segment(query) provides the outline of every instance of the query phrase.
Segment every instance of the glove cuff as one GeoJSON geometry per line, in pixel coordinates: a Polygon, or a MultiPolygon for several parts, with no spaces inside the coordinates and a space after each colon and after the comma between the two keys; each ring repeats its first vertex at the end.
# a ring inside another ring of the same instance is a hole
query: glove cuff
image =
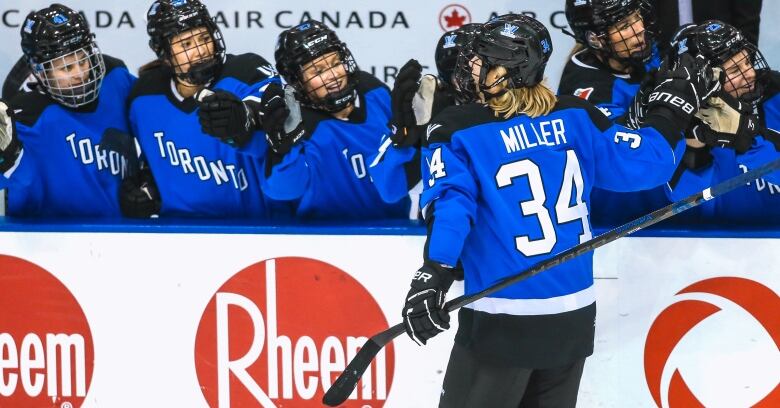
{"type": "Polygon", "coordinates": [[[454,272],[454,268],[431,260],[426,260],[423,265],[415,274],[411,286],[417,288],[430,287],[434,286],[439,289],[441,289],[445,292],[448,291],[456,277],[456,272],[454,272]]]}

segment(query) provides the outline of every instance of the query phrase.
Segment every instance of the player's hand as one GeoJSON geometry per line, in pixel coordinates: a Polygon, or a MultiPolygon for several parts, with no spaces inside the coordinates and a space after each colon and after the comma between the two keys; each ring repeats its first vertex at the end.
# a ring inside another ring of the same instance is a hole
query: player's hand
{"type": "Polygon", "coordinates": [[[0,173],[7,171],[13,166],[22,150],[22,146],[16,134],[15,124],[12,116],[13,112],[3,100],[0,100],[0,173]]]}
{"type": "Polygon", "coordinates": [[[447,292],[455,279],[452,268],[427,260],[422,267],[416,272],[412,280],[410,289],[407,295],[405,304],[402,312],[402,316],[407,334],[419,345],[424,345],[430,339],[450,327],[448,312],[442,309],[447,292]]]}
{"type": "Polygon", "coordinates": [[[720,89],[719,70],[711,68],[709,62],[703,57],[699,56],[695,58],[686,53],[681,55],[675,67],[669,67],[668,60],[664,63],[656,79],[657,84],[648,97],[647,114],[660,114],[675,122],[683,128],[687,128],[693,115],[699,110],[702,102],[720,89]]]}
{"type": "Polygon", "coordinates": [[[738,153],[744,153],[749,150],[752,145],[754,138],[759,132],[758,118],[752,114],[752,107],[732,97],[725,92],[721,92],[719,96],[709,98],[705,107],[699,110],[696,116],[701,120],[701,124],[694,125],[693,134],[700,141],[710,146],[732,148],[738,153]]]}
{"type": "Polygon", "coordinates": [[[419,83],[422,75],[422,66],[414,59],[410,59],[400,70],[396,78],[391,94],[391,101],[392,117],[390,125],[391,133],[391,138],[395,146],[401,147],[418,146],[420,138],[417,129],[418,123],[413,105],[413,101],[420,85],[419,83]]]}
{"type": "Polygon", "coordinates": [[[624,125],[630,129],[639,129],[645,121],[648,99],[650,94],[656,86],[656,78],[658,75],[658,70],[654,70],[645,74],[641,82],[640,86],[631,103],[628,107],[627,111],[624,117],[624,125]]]}
{"type": "Polygon", "coordinates": [[[251,139],[252,133],[258,126],[256,116],[253,110],[233,94],[222,90],[212,91],[205,89],[196,94],[200,109],[198,113],[199,119],[203,132],[215,137],[232,146],[243,146],[251,139]]]}
{"type": "Polygon", "coordinates": [[[268,144],[272,151],[281,155],[288,153],[293,146],[306,136],[306,132],[301,114],[300,104],[295,97],[293,89],[288,86],[284,88],[277,83],[272,83],[264,91],[259,107],[259,111],[268,144]]]}
{"type": "Polygon", "coordinates": [[[161,207],[161,198],[154,179],[150,170],[145,163],[141,163],[138,172],[123,179],[120,186],[119,199],[120,210],[123,216],[130,218],[146,218],[155,217],[159,214],[161,207]]]}

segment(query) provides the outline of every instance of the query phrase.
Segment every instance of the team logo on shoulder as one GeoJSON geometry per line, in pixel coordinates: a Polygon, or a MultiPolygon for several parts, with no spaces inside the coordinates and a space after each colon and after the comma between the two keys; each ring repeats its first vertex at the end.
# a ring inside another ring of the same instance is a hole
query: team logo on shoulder
{"type": "Polygon", "coordinates": [[[443,126],[442,124],[436,124],[432,123],[428,125],[426,132],[426,139],[429,140],[431,136],[432,132],[433,132],[437,129],[443,126]]]}
{"type": "Polygon", "coordinates": [[[579,88],[574,91],[573,95],[582,99],[587,100],[588,100],[594,90],[594,87],[589,87],[587,88],[579,88]]]}
{"type": "Polygon", "coordinates": [[[500,33],[502,35],[511,38],[516,38],[515,33],[519,28],[518,26],[513,25],[509,23],[504,23],[504,27],[500,33]]]}
{"type": "Polygon", "coordinates": [[[455,39],[456,41],[457,35],[458,34],[452,34],[444,37],[444,44],[442,48],[446,49],[451,48],[456,46],[455,39]]]}

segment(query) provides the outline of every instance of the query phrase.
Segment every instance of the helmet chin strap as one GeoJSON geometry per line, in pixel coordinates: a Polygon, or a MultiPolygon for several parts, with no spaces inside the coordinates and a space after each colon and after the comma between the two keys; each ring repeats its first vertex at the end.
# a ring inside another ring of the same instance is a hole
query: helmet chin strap
{"type": "MultiPolygon", "coordinates": [[[[487,85],[480,85],[480,90],[484,95],[486,101],[495,98],[499,97],[505,94],[509,89],[509,87],[504,87],[494,93],[488,91],[495,87],[508,80],[507,76],[505,75],[500,77],[491,84],[487,85]]],[[[480,83],[484,82],[484,79],[480,79],[480,83]]]]}

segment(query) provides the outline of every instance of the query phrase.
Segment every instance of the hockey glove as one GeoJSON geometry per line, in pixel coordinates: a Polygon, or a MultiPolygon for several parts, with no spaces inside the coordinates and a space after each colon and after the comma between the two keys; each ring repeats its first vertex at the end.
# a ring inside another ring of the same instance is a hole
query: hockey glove
{"type": "Polygon", "coordinates": [[[159,213],[161,206],[161,198],[154,179],[150,170],[146,164],[142,162],[137,173],[124,179],[120,185],[119,202],[121,212],[123,216],[130,218],[145,218],[156,217],[159,213]]]}
{"type": "Polygon", "coordinates": [[[692,132],[695,138],[709,146],[733,148],[738,153],[742,154],[749,150],[755,137],[759,132],[758,118],[752,114],[752,107],[732,97],[725,92],[721,92],[719,96],[710,98],[707,102],[707,107],[700,109],[696,115],[702,123],[694,125],[692,132]]]}
{"type": "Polygon", "coordinates": [[[408,292],[402,314],[406,332],[418,345],[423,345],[431,338],[450,327],[448,312],[442,309],[447,292],[452,284],[454,279],[453,268],[430,261],[425,261],[424,265],[415,273],[411,283],[411,288],[408,292]]]}
{"type": "Polygon", "coordinates": [[[656,85],[656,78],[658,75],[658,70],[648,72],[643,78],[639,88],[627,110],[622,122],[627,127],[630,129],[639,129],[645,121],[646,112],[649,94],[652,92],[656,85]]]}
{"type": "Polygon", "coordinates": [[[683,129],[687,128],[693,115],[699,110],[702,102],[720,89],[720,83],[718,79],[719,70],[715,72],[704,57],[699,56],[695,58],[688,54],[682,54],[679,59],[677,66],[672,68],[662,67],[656,80],[657,84],[648,97],[647,115],[659,115],[679,126],[683,129]]]}
{"type": "Polygon", "coordinates": [[[305,137],[306,133],[301,114],[300,104],[295,97],[293,88],[288,86],[284,88],[276,83],[272,83],[265,90],[260,103],[259,110],[262,121],[263,129],[266,134],[266,139],[272,151],[280,155],[287,154],[295,144],[305,137]]]}
{"type": "Polygon", "coordinates": [[[0,100],[0,173],[4,173],[13,167],[22,150],[22,146],[16,134],[15,124],[11,115],[13,111],[4,101],[0,100]]]}
{"type": "Polygon", "coordinates": [[[391,130],[391,138],[395,146],[400,147],[419,146],[419,134],[417,127],[417,122],[413,105],[413,100],[419,88],[419,82],[422,75],[422,66],[414,59],[410,59],[400,70],[396,78],[391,94],[391,98],[392,118],[389,126],[391,130]]]}
{"type": "Polygon", "coordinates": [[[212,91],[205,89],[196,93],[196,98],[199,102],[199,120],[203,132],[215,137],[232,146],[243,147],[251,138],[252,132],[259,128],[257,116],[250,107],[231,93],[220,90],[212,91]]]}

